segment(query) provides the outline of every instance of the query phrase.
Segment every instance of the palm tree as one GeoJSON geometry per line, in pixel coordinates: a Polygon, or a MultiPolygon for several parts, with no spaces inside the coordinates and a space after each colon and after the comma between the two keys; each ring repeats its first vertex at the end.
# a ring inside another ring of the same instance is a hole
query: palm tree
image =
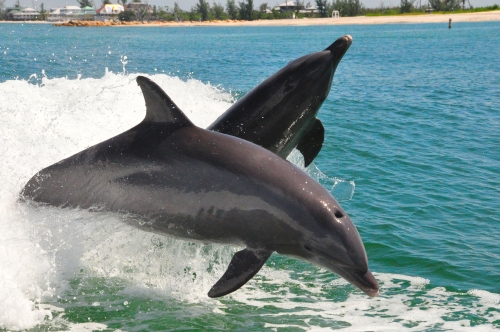
{"type": "Polygon", "coordinates": [[[210,7],[207,1],[205,0],[199,0],[199,3],[196,4],[196,9],[201,15],[201,19],[202,21],[206,21],[208,19],[208,15],[210,7]]]}

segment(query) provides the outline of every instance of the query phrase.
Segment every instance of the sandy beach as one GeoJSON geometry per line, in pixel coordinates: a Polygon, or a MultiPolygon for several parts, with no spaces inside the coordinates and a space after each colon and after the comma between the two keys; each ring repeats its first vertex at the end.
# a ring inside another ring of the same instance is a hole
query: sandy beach
{"type": "Polygon", "coordinates": [[[390,24],[413,23],[437,23],[442,22],[447,24],[451,17],[453,23],[460,22],[500,21],[500,11],[495,11],[474,13],[452,14],[435,14],[413,15],[383,16],[363,16],[351,17],[329,18],[315,18],[293,19],[268,20],[246,21],[228,21],[196,22],[180,22],[164,23],[142,24],[142,26],[200,26],[303,26],[326,25],[343,25],[366,24],[390,24]]]}

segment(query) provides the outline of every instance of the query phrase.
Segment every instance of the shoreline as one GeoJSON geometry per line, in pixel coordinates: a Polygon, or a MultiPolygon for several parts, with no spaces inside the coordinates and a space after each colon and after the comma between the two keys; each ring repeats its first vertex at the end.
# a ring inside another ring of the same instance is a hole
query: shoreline
{"type": "MultiPolygon", "coordinates": [[[[227,22],[226,21],[216,22],[174,22],[170,23],[164,22],[153,24],[146,23],[137,26],[151,26],[211,26],[307,26],[330,25],[366,25],[389,24],[435,23],[447,23],[451,17],[453,23],[460,22],[475,22],[500,21],[500,10],[495,11],[483,12],[475,13],[445,14],[400,15],[394,16],[363,16],[351,17],[329,18],[317,18],[287,19],[227,22]]],[[[116,25],[119,26],[127,26],[125,25],[116,25]]]]}
{"type": "Polygon", "coordinates": [[[451,18],[453,23],[462,22],[475,22],[500,21],[500,10],[483,12],[474,13],[440,14],[404,15],[384,16],[363,16],[351,17],[329,18],[278,19],[274,20],[238,21],[229,20],[223,21],[189,22],[148,22],[144,23],[140,22],[112,23],[105,23],[98,21],[76,21],[63,23],[32,21],[21,22],[5,21],[0,21],[0,23],[37,24],[52,24],[55,26],[67,26],[90,27],[96,26],[127,27],[178,27],[221,26],[225,27],[232,26],[308,26],[331,25],[366,25],[389,24],[407,24],[430,23],[447,23],[451,18]]]}

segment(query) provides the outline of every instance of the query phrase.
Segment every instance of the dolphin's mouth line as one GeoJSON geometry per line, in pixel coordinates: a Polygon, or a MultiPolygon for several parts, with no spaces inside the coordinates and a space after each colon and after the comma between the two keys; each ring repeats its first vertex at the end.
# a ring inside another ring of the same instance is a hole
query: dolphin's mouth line
{"type": "Polygon", "coordinates": [[[368,270],[364,273],[358,273],[354,272],[354,273],[347,271],[341,267],[338,269],[345,273],[345,275],[353,277],[353,280],[349,280],[344,276],[340,276],[342,277],[356,286],[371,297],[377,296],[379,292],[379,287],[377,282],[372,273],[368,270]]]}
{"type": "Polygon", "coordinates": [[[371,297],[375,297],[379,292],[379,288],[377,282],[368,268],[366,270],[358,269],[352,266],[346,264],[328,255],[322,251],[307,245],[303,245],[305,250],[319,256],[320,260],[324,262],[323,266],[342,277],[360,289],[371,297]]]}
{"type": "Polygon", "coordinates": [[[304,249],[307,251],[319,256],[323,259],[327,259],[329,264],[331,264],[332,260],[336,265],[343,267],[352,268],[351,266],[347,265],[339,260],[335,258],[334,258],[322,251],[307,245],[304,245],[304,249]]]}

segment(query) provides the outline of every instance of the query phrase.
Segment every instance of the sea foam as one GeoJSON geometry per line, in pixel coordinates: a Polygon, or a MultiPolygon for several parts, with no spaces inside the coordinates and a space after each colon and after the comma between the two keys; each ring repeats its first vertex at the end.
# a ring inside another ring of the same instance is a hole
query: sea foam
{"type": "MultiPolygon", "coordinates": [[[[94,248],[98,240],[87,243],[83,240],[87,232],[87,240],[96,234],[88,234],[93,226],[84,224],[85,212],[61,212],[50,208],[34,210],[25,204],[18,203],[18,195],[25,183],[39,170],[90,146],[115,135],[137,124],[145,115],[145,106],[141,91],[134,80],[137,75],[119,75],[107,71],[101,79],[75,79],[59,78],[49,79],[43,74],[39,85],[22,80],[12,80],[0,83],[1,114],[0,135],[1,174],[0,185],[0,327],[14,330],[28,328],[52,317],[51,311],[38,307],[43,298],[58,296],[69,276],[91,256],[93,251],[87,252],[86,244],[94,248]],[[70,227],[73,231],[67,232],[70,227]]],[[[157,74],[153,79],[174,97],[175,101],[198,126],[206,126],[231,105],[233,100],[230,94],[196,80],[181,81],[177,78],[157,74]]]]}

